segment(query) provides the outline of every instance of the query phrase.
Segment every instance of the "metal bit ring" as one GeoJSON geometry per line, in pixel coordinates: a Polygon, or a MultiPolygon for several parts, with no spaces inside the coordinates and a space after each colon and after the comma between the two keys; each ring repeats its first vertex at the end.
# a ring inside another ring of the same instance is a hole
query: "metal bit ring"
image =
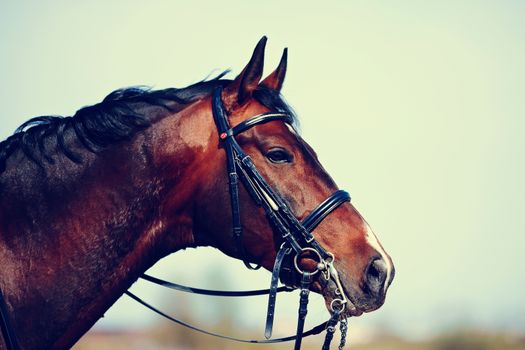
{"type": "Polygon", "coordinates": [[[305,252],[310,251],[314,253],[318,258],[318,259],[315,271],[308,272],[312,275],[314,275],[320,271],[319,269],[319,265],[324,261],[321,256],[319,252],[312,248],[308,247],[302,249],[301,252],[294,256],[294,264],[296,271],[303,275],[304,271],[299,268],[298,261],[298,257],[304,253],[305,252]]]}
{"type": "Polygon", "coordinates": [[[341,313],[345,310],[346,304],[347,303],[343,300],[339,299],[333,299],[331,303],[330,304],[330,308],[332,312],[336,312],[341,313]],[[335,308],[333,307],[337,305],[336,303],[339,303],[340,307],[340,309],[335,308]]]}

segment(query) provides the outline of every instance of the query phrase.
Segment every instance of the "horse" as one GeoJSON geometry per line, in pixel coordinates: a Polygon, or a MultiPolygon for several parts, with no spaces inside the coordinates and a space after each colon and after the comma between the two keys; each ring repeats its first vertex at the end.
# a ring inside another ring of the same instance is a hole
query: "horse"
{"type": "Polygon", "coordinates": [[[392,260],[366,222],[346,196],[330,209],[317,210],[314,224],[310,215],[315,207],[338,189],[334,181],[321,166],[314,151],[303,139],[295,127],[297,118],[280,93],[285,77],[287,62],[286,48],[277,68],[262,80],[266,36],[257,45],[247,65],[235,79],[224,79],[224,73],[183,88],[152,89],[136,87],[115,90],[97,104],[81,108],[71,117],[43,116],[34,118],[21,125],[13,135],[0,143],[0,255],[3,328],[9,327],[14,340],[2,333],[1,349],[8,349],[9,340],[24,349],[65,349],[75,344],[145,271],[165,256],[190,247],[211,246],[230,256],[272,271],[281,246],[288,244],[291,235],[279,231],[268,217],[277,200],[268,193],[275,193],[280,209],[286,208],[304,236],[295,239],[303,245],[292,260],[297,270],[311,279],[304,289],[323,295],[329,312],[334,313],[333,301],[348,302],[349,307],[338,309],[343,317],[356,316],[379,309],[395,274],[392,260]],[[228,150],[231,145],[224,140],[232,140],[241,147],[269,186],[267,190],[256,189],[266,206],[253,200],[253,188],[239,187],[235,197],[228,150]],[[219,131],[213,103],[220,103],[226,124],[240,127],[219,131]],[[325,250],[330,258],[319,257],[318,249],[309,248],[314,242],[325,250]],[[310,230],[299,227],[306,217],[310,219],[310,230]],[[231,199],[237,197],[237,210],[231,199]],[[263,116],[255,123],[252,116],[263,116]]]}

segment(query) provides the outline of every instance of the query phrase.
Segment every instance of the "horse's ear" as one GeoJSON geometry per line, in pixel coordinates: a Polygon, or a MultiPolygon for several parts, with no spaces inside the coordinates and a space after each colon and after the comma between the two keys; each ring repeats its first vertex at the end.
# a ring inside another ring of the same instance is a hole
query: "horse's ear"
{"type": "Polygon", "coordinates": [[[236,96],[236,101],[230,101],[240,105],[246,101],[257,87],[262,76],[264,63],[264,53],[267,37],[263,36],[259,41],[254,50],[251,59],[243,70],[225,90],[229,96],[236,96]]]}
{"type": "Polygon", "coordinates": [[[287,54],[288,50],[285,48],[278,66],[272,73],[261,82],[261,86],[262,85],[280,92],[285,78],[287,66],[287,54]]]}

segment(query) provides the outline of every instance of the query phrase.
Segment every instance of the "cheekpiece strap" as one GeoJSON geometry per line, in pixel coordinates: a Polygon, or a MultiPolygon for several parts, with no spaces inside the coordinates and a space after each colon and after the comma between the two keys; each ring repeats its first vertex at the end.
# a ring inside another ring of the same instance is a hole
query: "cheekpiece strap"
{"type": "Polygon", "coordinates": [[[325,338],[322,348],[322,350],[330,350],[330,345],[334,336],[334,335],[338,321],[339,323],[340,311],[335,311],[332,315],[327,324],[326,333],[327,331],[325,338]]]}
{"type": "Polygon", "coordinates": [[[238,181],[239,177],[236,164],[234,147],[231,139],[221,137],[229,129],[229,125],[226,111],[224,109],[222,101],[222,87],[218,87],[213,91],[212,100],[212,113],[221,138],[224,142],[224,148],[226,152],[230,199],[232,215],[232,231],[233,239],[245,266],[250,269],[255,270],[259,269],[262,265],[252,265],[248,260],[244,245],[242,239],[242,229],[240,209],[238,181]]]}
{"type": "Polygon", "coordinates": [[[287,254],[291,253],[291,248],[287,247],[286,244],[283,244],[277,254],[275,260],[271,278],[271,283],[270,285],[268,302],[266,323],[265,328],[265,338],[270,339],[272,335],[273,325],[275,312],[276,300],[278,289],[278,285],[282,262],[287,254]]]}
{"type": "Polygon", "coordinates": [[[294,347],[294,350],[299,350],[301,346],[303,335],[305,321],[306,319],[309,296],[310,291],[309,287],[312,281],[312,273],[306,271],[302,273],[301,284],[300,298],[298,314],[298,321],[297,326],[296,339],[294,347]]]}

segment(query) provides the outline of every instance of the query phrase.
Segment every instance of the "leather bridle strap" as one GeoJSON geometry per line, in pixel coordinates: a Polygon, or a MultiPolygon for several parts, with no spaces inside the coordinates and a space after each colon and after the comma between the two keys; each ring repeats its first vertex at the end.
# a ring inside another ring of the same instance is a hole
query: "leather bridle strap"
{"type": "MultiPolygon", "coordinates": [[[[166,288],[183,292],[196,294],[203,295],[213,296],[230,297],[242,297],[251,296],[266,295],[270,293],[270,289],[251,290],[243,291],[235,291],[213,290],[190,287],[175,283],[167,281],[146,274],[142,274],[140,278],[151,283],[159,285],[166,288]]],[[[291,292],[295,289],[285,286],[282,287],[276,288],[275,293],[285,292],[291,292]]]]}
{"type": "Polygon", "coordinates": [[[232,235],[242,260],[246,267],[253,270],[259,269],[262,265],[252,265],[249,261],[242,240],[242,227],[241,222],[239,198],[238,181],[239,177],[237,171],[233,146],[231,139],[226,137],[226,131],[229,130],[229,126],[225,111],[222,107],[222,103],[219,105],[212,103],[212,109],[213,115],[218,129],[221,136],[225,138],[224,147],[226,153],[229,184],[230,202],[232,214],[232,235]]]}
{"type": "Polygon", "coordinates": [[[331,317],[327,323],[326,332],[327,332],[325,338],[322,348],[322,350],[330,350],[330,345],[334,335],[336,326],[339,321],[340,313],[338,310],[333,313],[331,317]]]}
{"type": "Polygon", "coordinates": [[[279,120],[291,125],[293,123],[293,119],[288,114],[280,113],[263,113],[250,118],[242,122],[230,129],[226,131],[226,136],[228,137],[237,135],[249,129],[254,126],[272,121],[279,120]]]}
{"type": "MultiPolygon", "coordinates": [[[[247,343],[267,344],[287,342],[296,340],[296,336],[291,336],[279,338],[259,340],[242,339],[219,334],[207,331],[196,327],[183,321],[177,319],[161,311],[129,291],[126,291],[125,294],[142,305],[161,316],[173,322],[185,327],[201,333],[224,339],[238,342],[247,343]]],[[[313,335],[317,335],[325,330],[328,322],[324,322],[303,333],[303,338],[313,335]]]]}
{"type": "Polygon", "coordinates": [[[275,259],[274,266],[272,273],[270,287],[268,295],[268,300],[267,315],[265,327],[265,338],[270,339],[272,334],[275,311],[277,293],[279,292],[279,288],[277,288],[279,280],[281,268],[282,263],[286,255],[291,252],[291,248],[287,247],[283,244],[277,254],[275,259]]]}
{"type": "Polygon", "coordinates": [[[302,224],[307,230],[311,232],[330,214],[342,204],[346,202],[350,202],[351,198],[348,192],[341,190],[337,190],[323,202],[305,218],[303,219],[302,224]]]}
{"type": "Polygon", "coordinates": [[[7,306],[2,292],[0,289],[0,326],[2,333],[4,341],[8,350],[19,350],[20,348],[17,340],[15,331],[11,324],[7,309],[7,306]]]}
{"type": "Polygon", "coordinates": [[[310,285],[312,282],[312,273],[306,271],[302,273],[301,283],[300,298],[300,304],[298,312],[298,318],[296,334],[296,341],[294,346],[294,350],[299,350],[301,346],[303,335],[305,320],[306,320],[308,301],[309,301],[310,285]]]}

